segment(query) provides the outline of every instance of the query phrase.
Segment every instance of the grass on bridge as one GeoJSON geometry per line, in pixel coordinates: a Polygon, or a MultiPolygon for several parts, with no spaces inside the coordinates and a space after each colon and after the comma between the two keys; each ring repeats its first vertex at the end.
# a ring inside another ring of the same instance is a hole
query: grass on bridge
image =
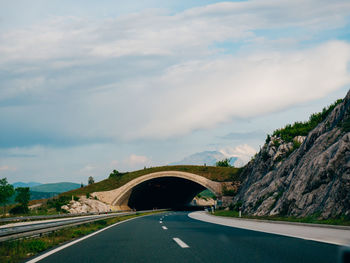
{"type": "Polygon", "coordinates": [[[241,168],[227,167],[201,166],[182,166],[168,166],[148,168],[136,171],[125,173],[123,175],[111,178],[106,179],[96,183],[77,189],[67,192],[61,194],[60,196],[79,196],[95,192],[112,190],[117,188],[138,177],[148,174],[156,172],[169,171],[178,171],[191,173],[199,175],[207,178],[211,180],[220,182],[229,181],[241,181],[240,174],[241,168]]]}

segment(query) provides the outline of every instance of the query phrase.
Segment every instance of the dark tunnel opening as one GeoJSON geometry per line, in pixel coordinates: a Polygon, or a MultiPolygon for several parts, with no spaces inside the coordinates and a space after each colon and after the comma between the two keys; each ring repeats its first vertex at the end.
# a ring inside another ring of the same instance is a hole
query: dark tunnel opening
{"type": "Polygon", "coordinates": [[[161,208],[182,209],[188,207],[193,198],[199,193],[206,189],[206,188],[201,185],[190,180],[185,179],[176,177],[163,177],[161,178],[157,178],[146,181],[138,185],[133,188],[128,202],[128,207],[138,210],[145,210],[157,208],[161,208]]]}

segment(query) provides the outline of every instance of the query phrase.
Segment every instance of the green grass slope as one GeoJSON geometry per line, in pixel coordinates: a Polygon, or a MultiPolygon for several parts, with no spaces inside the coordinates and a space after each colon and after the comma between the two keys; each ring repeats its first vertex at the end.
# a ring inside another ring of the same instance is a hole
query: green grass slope
{"type": "Polygon", "coordinates": [[[220,182],[227,181],[241,181],[240,174],[241,169],[232,167],[223,167],[201,166],[188,166],[180,165],[178,166],[168,166],[149,168],[132,172],[126,173],[120,176],[106,179],[102,181],[92,184],[82,188],[67,192],[61,194],[61,196],[82,195],[95,192],[112,190],[117,188],[140,176],[145,175],[151,173],[165,171],[180,171],[185,172],[192,173],[203,176],[211,180],[220,182]]]}
{"type": "Polygon", "coordinates": [[[31,187],[30,190],[34,192],[38,192],[55,193],[61,193],[75,189],[79,188],[80,186],[80,184],[68,182],[59,182],[61,183],[56,183],[44,184],[36,186],[31,187]]]}

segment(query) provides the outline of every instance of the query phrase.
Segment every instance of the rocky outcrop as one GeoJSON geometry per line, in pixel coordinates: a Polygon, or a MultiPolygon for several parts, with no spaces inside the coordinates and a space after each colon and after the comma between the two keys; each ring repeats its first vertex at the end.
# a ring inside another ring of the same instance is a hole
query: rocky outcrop
{"type": "Polygon", "coordinates": [[[255,215],[290,215],[300,217],[316,214],[321,218],[344,216],[350,217],[350,100],[350,90],[344,100],[332,110],[325,120],[310,132],[306,137],[298,136],[294,138],[293,142],[284,142],[281,138],[273,137],[265,144],[257,155],[248,163],[243,172],[243,182],[238,193],[234,198],[234,202],[242,202],[243,212],[255,215]]]}
{"type": "Polygon", "coordinates": [[[87,198],[83,196],[81,197],[80,197],[79,201],[72,200],[69,204],[62,206],[61,208],[73,214],[77,213],[81,213],[102,212],[107,212],[111,211],[111,207],[108,205],[98,200],[87,198]]]}

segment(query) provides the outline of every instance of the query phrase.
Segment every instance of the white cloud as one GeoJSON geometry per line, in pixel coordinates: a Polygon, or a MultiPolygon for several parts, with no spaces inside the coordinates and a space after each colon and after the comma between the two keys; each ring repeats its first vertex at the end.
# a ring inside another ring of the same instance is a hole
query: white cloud
{"type": "Polygon", "coordinates": [[[150,84],[154,87],[162,87],[162,89],[149,87],[147,91],[150,95],[145,93],[140,95],[144,97],[146,103],[141,103],[144,112],[133,111],[125,113],[128,117],[142,122],[140,126],[127,134],[128,136],[141,137],[167,137],[186,133],[199,128],[206,128],[211,127],[218,123],[229,121],[233,118],[243,118],[252,117],[287,108],[293,105],[324,97],[329,93],[338,89],[350,83],[350,75],[347,69],[347,65],[350,60],[350,45],[343,42],[330,42],[315,48],[291,52],[263,52],[240,57],[230,57],[209,61],[188,62],[171,68],[160,78],[150,84]],[[134,115],[143,115],[144,120],[134,115]],[[152,101],[152,105],[148,105],[148,101],[152,101]],[[145,112],[151,116],[149,119],[145,112]]]}
{"type": "MultiPolygon", "coordinates": [[[[271,0],[267,1],[226,2],[191,9],[172,15],[160,10],[151,10],[104,20],[91,20],[73,17],[58,17],[53,20],[0,34],[0,68],[9,73],[1,79],[0,102],[21,104],[21,108],[7,108],[0,112],[0,118],[6,120],[4,126],[12,127],[14,121],[36,134],[38,130],[45,134],[84,138],[106,137],[115,139],[164,138],[185,134],[197,129],[213,127],[219,123],[230,121],[234,118],[246,118],[268,113],[322,97],[342,87],[350,82],[347,65],[350,60],[350,45],[345,42],[329,42],[301,50],[298,42],[290,44],[289,49],[275,49],[273,44],[260,50],[255,30],[267,29],[301,28],[310,35],[321,30],[343,26],[350,11],[350,1],[304,1],[271,0]],[[233,55],[223,55],[215,45],[221,42],[231,42],[243,45],[250,43],[243,51],[233,55]]],[[[263,43],[270,41],[266,36],[263,43]]]]}
{"type": "Polygon", "coordinates": [[[96,167],[92,165],[89,164],[87,165],[81,169],[80,168],[80,172],[85,173],[89,173],[96,169],[96,167]]]}
{"type": "Polygon", "coordinates": [[[149,163],[151,161],[145,156],[138,155],[132,154],[129,157],[123,161],[128,165],[132,166],[136,165],[145,164],[149,163]]]}
{"type": "Polygon", "coordinates": [[[229,158],[232,157],[238,157],[238,158],[234,165],[237,167],[241,167],[245,165],[246,163],[250,161],[251,157],[257,152],[254,148],[246,144],[242,144],[244,145],[239,145],[235,147],[226,147],[220,150],[220,152],[229,158]]]}
{"type": "Polygon", "coordinates": [[[121,170],[123,171],[127,171],[139,169],[143,168],[145,166],[150,166],[152,163],[151,159],[145,156],[133,154],[131,154],[126,158],[120,161],[119,160],[115,160],[111,161],[111,165],[113,169],[121,170]]]}

